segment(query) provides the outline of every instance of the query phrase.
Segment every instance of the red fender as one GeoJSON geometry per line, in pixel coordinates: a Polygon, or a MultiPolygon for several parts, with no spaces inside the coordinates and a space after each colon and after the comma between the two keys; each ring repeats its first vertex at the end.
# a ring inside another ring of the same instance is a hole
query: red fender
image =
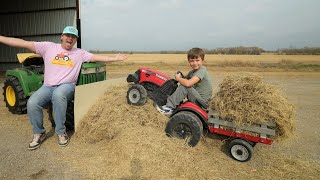
{"type": "Polygon", "coordinates": [[[200,116],[203,120],[207,121],[208,119],[208,113],[200,107],[197,105],[191,102],[186,102],[178,106],[177,110],[173,113],[177,113],[177,112],[185,110],[193,112],[200,116]]]}

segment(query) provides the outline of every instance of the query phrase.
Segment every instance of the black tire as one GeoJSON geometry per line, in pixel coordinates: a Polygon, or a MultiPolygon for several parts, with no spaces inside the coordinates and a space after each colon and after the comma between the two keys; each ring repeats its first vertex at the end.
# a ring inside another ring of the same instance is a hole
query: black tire
{"type": "Polygon", "coordinates": [[[127,92],[127,100],[128,104],[137,106],[141,106],[145,104],[147,100],[147,91],[143,86],[139,84],[136,84],[129,88],[129,90],[127,92]]]}
{"type": "Polygon", "coordinates": [[[16,114],[25,114],[27,111],[27,103],[28,97],[25,96],[22,88],[18,79],[19,78],[13,77],[9,77],[9,78],[5,80],[3,90],[4,101],[5,101],[7,107],[11,113],[16,114]]]}
{"type": "Polygon", "coordinates": [[[251,144],[246,141],[242,139],[235,139],[231,141],[229,145],[229,152],[232,158],[238,161],[243,162],[249,161],[252,158],[253,154],[253,148],[251,144]]]}
{"type": "MultiPolygon", "coordinates": [[[[69,131],[73,131],[74,129],[74,102],[72,101],[68,103],[66,114],[66,121],[65,123],[67,133],[69,131]]],[[[54,117],[53,112],[52,105],[50,105],[48,109],[49,119],[51,123],[53,128],[55,127],[54,117]]]]}
{"type": "Polygon", "coordinates": [[[166,126],[165,130],[166,134],[170,137],[176,137],[174,138],[184,139],[187,143],[189,145],[193,147],[197,145],[201,138],[203,131],[203,125],[201,121],[198,116],[191,112],[185,111],[181,111],[171,117],[169,121],[166,126]]]}

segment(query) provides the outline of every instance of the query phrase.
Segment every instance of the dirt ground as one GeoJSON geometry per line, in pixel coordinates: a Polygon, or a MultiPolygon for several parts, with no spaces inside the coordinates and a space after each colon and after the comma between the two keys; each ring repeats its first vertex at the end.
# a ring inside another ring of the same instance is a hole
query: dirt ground
{"type": "MultiPolygon", "coordinates": [[[[320,115],[320,72],[258,72],[266,81],[283,88],[290,101],[296,106],[297,118],[297,137],[291,141],[286,143],[274,143],[270,146],[266,145],[257,145],[254,149],[254,156],[252,160],[246,163],[240,163],[233,160],[225,153],[220,153],[216,155],[226,162],[216,162],[219,166],[214,166],[214,157],[206,159],[196,159],[194,160],[205,165],[212,166],[214,174],[206,176],[199,176],[205,179],[233,179],[238,177],[237,174],[244,179],[260,179],[282,179],[286,178],[295,179],[320,179],[320,123],[319,119],[320,115]],[[229,166],[223,164],[229,164],[233,165],[234,169],[225,169],[229,166]],[[255,174],[250,177],[250,173],[255,174]]],[[[153,172],[149,172],[149,176],[146,178],[139,176],[135,176],[135,170],[129,171],[133,174],[119,174],[116,176],[94,176],[93,172],[99,174],[112,174],[96,163],[92,163],[95,157],[90,151],[90,146],[86,146],[79,144],[71,138],[70,144],[65,149],[58,146],[56,137],[52,130],[46,116],[45,117],[45,124],[50,136],[42,145],[39,149],[32,151],[27,150],[28,144],[32,137],[31,126],[26,115],[15,115],[10,113],[5,106],[2,95],[3,89],[4,76],[2,72],[0,75],[1,94],[0,99],[0,140],[1,144],[0,149],[0,179],[166,179],[165,176],[152,176],[153,172]],[[93,158],[87,165],[79,166],[75,166],[74,162],[78,162],[81,158],[88,159],[93,158]],[[81,148],[88,153],[86,158],[86,153],[77,154],[81,148]]],[[[124,77],[129,73],[134,73],[133,68],[122,69],[122,71],[117,71],[118,67],[111,67],[107,73],[109,78],[124,77]]],[[[236,72],[216,71],[211,72],[213,79],[215,89],[226,75],[236,72]]],[[[175,73],[169,69],[161,66],[158,70],[168,73],[175,73]]],[[[190,179],[190,176],[186,176],[177,174],[174,179],[190,179]]],[[[137,159],[132,165],[136,169],[142,168],[137,159]]],[[[219,149],[219,143],[212,148],[219,149]]],[[[213,139],[213,141],[221,141],[218,139],[213,139]]]]}

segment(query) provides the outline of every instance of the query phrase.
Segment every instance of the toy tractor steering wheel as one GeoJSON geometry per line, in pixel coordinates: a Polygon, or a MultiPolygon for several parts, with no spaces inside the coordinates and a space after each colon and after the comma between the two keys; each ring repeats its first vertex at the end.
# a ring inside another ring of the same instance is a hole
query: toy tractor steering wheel
{"type": "Polygon", "coordinates": [[[177,71],[177,74],[181,74],[179,75],[183,78],[185,78],[182,72],[181,71],[177,71]]]}

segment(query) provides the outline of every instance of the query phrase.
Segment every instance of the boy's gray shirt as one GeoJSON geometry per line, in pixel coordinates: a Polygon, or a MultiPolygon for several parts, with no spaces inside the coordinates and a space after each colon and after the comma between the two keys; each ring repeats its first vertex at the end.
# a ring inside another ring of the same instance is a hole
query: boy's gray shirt
{"type": "Polygon", "coordinates": [[[200,81],[193,85],[193,87],[200,95],[200,96],[206,100],[207,100],[211,99],[212,95],[212,83],[211,78],[206,69],[206,67],[202,66],[196,71],[192,70],[188,73],[187,78],[187,79],[191,79],[194,75],[195,76],[201,79],[200,80],[200,81]]]}

